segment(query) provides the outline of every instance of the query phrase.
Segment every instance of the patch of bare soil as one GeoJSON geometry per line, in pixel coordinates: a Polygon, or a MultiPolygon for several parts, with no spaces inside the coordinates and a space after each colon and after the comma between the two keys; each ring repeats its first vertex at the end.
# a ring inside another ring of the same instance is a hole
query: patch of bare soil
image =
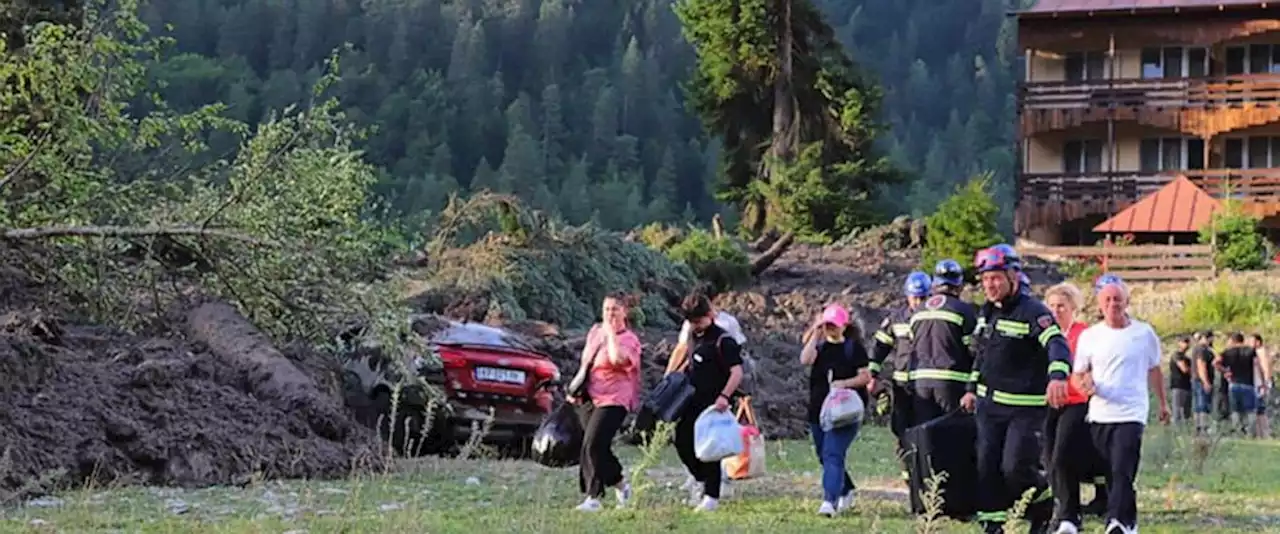
{"type": "Polygon", "coordinates": [[[305,351],[279,352],[228,305],[211,304],[195,309],[188,318],[193,341],[146,338],[97,327],[62,325],[49,316],[27,309],[6,313],[0,325],[0,501],[61,487],[113,483],[140,483],[188,487],[246,483],[255,477],[331,478],[381,466],[373,432],[356,424],[342,403],[331,356],[305,351]]]}

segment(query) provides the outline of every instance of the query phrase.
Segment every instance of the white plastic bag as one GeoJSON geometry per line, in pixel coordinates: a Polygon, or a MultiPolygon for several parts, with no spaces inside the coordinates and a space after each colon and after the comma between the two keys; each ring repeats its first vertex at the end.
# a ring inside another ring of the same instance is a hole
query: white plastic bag
{"type": "Polygon", "coordinates": [[[713,407],[709,407],[701,413],[695,422],[694,435],[694,447],[697,458],[704,462],[718,462],[722,460],[742,453],[744,449],[744,443],[741,433],[741,428],[736,416],[727,410],[723,412],[718,411],[713,407]]]}
{"type": "Polygon", "coordinates": [[[864,405],[859,395],[854,390],[845,388],[832,388],[823,403],[820,415],[820,423],[825,431],[860,423],[864,415],[864,405]]]}

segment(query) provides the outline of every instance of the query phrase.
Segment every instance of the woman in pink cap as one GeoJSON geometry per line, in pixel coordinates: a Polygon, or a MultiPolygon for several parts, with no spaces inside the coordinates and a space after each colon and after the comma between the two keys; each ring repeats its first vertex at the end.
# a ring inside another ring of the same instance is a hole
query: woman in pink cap
{"type": "Polygon", "coordinates": [[[854,506],[854,484],[845,469],[847,451],[858,435],[860,424],[855,424],[825,431],[819,421],[823,403],[832,388],[854,388],[866,406],[868,401],[866,386],[870,382],[869,358],[861,342],[861,331],[851,320],[849,311],[837,302],[825,307],[821,317],[805,334],[805,345],[801,354],[801,363],[810,367],[808,417],[816,451],[822,466],[823,501],[817,513],[831,517],[854,506]]]}

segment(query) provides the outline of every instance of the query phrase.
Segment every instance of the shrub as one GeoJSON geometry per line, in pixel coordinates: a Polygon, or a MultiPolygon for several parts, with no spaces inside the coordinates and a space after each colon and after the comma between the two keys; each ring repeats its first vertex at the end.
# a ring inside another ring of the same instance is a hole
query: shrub
{"type": "Polygon", "coordinates": [[[1000,242],[1003,238],[996,229],[999,209],[990,192],[991,174],[986,173],[974,177],[964,184],[957,187],[953,194],[939,205],[937,211],[926,219],[926,240],[923,259],[926,269],[931,269],[933,264],[940,259],[951,258],[966,266],[967,273],[971,276],[970,260],[977,250],[1000,242]]]}
{"type": "Polygon", "coordinates": [[[709,231],[693,228],[681,242],[671,245],[666,254],[674,261],[686,265],[693,270],[697,277],[711,285],[715,293],[724,292],[749,280],[751,276],[749,259],[746,253],[732,240],[725,238],[716,239],[709,231]]]}
{"type": "Polygon", "coordinates": [[[1225,328],[1229,327],[1242,328],[1258,326],[1271,321],[1280,309],[1273,297],[1264,290],[1251,287],[1239,287],[1224,280],[1216,282],[1208,291],[1192,293],[1186,296],[1183,312],[1183,318],[1186,323],[1225,328]]]}
{"type": "Polygon", "coordinates": [[[679,227],[658,222],[654,222],[640,228],[636,233],[636,237],[638,241],[655,250],[665,253],[675,244],[679,243],[683,236],[683,231],[679,227]]]}
{"type": "Polygon", "coordinates": [[[1258,228],[1258,219],[1242,210],[1237,201],[1226,201],[1223,210],[1215,213],[1212,217],[1210,223],[1200,229],[1199,241],[1204,244],[1215,244],[1214,259],[1216,266],[1221,269],[1229,269],[1238,271],[1264,269],[1267,264],[1267,246],[1265,238],[1258,228]]]}

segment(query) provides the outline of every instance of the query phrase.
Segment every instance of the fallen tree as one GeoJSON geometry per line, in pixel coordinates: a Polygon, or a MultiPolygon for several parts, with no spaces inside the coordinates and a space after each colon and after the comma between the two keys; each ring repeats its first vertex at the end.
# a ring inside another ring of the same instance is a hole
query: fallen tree
{"type": "Polygon", "coordinates": [[[221,104],[180,115],[158,102],[144,111],[130,105],[150,94],[144,58],[157,56],[169,42],[151,37],[136,16],[136,3],[94,0],[76,23],[39,25],[24,34],[23,49],[0,53],[0,268],[0,311],[40,320],[8,321],[0,339],[0,450],[16,468],[0,471],[0,491],[22,492],[49,469],[62,469],[58,485],[95,480],[193,485],[238,483],[254,475],[329,478],[379,464],[358,459],[376,446],[374,433],[356,426],[341,405],[336,360],[311,348],[330,341],[331,326],[356,318],[369,325],[388,350],[398,350],[409,327],[396,283],[386,277],[390,230],[369,216],[376,204],[370,192],[377,175],[354,145],[360,134],[324,94],[336,79],[336,62],[331,60],[314,88],[315,99],[270,117],[254,128],[223,117],[221,104]],[[242,139],[233,155],[211,158],[202,142],[214,133],[242,139]]]}

